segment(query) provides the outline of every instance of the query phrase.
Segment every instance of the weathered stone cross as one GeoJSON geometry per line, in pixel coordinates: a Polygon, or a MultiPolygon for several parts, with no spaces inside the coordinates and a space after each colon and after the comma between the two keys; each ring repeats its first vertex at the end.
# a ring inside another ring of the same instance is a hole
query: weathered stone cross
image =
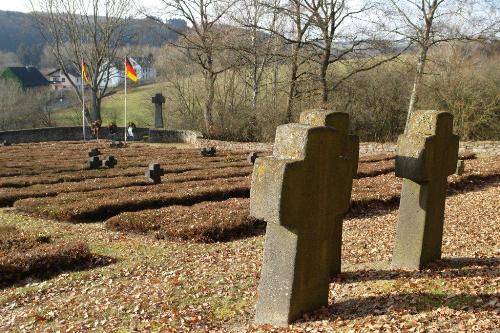
{"type": "Polygon", "coordinates": [[[453,126],[453,117],[450,113],[437,111],[417,111],[411,117],[407,134],[399,136],[398,142],[395,173],[397,177],[404,178],[401,195],[398,226],[397,227],[396,242],[392,262],[393,268],[402,268],[419,269],[426,264],[441,257],[445,202],[447,185],[447,177],[455,172],[458,156],[459,141],[457,136],[452,134],[453,126]]]}
{"type": "Polygon", "coordinates": [[[99,156],[101,153],[98,148],[91,148],[93,149],[89,149],[88,154],[89,157],[99,156]]]}
{"type": "Polygon", "coordinates": [[[328,304],[329,283],[337,246],[341,238],[337,225],[339,218],[347,209],[349,204],[350,186],[355,168],[353,164],[357,157],[351,155],[358,150],[357,139],[347,137],[348,115],[320,110],[313,110],[301,115],[301,120],[306,124],[288,124],[277,127],[273,156],[257,158],[252,177],[250,205],[250,215],[267,222],[264,256],[255,321],[259,323],[267,323],[283,326],[298,318],[302,314],[328,304]],[[337,122],[338,130],[328,126],[337,122]]]}
{"type": "Polygon", "coordinates": [[[157,184],[161,183],[161,176],[165,175],[165,170],[161,168],[159,163],[151,163],[145,173],[145,176],[151,181],[155,184],[157,184]]]}
{"type": "Polygon", "coordinates": [[[113,157],[115,156],[109,155],[102,163],[102,165],[107,167],[110,168],[114,168],[115,165],[117,165],[117,160],[113,157]]]}
{"type": "Polygon", "coordinates": [[[98,156],[93,156],[89,158],[88,163],[89,169],[97,169],[102,165],[102,161],[100,160],[98,156]]]}
{"type": "Polygon", "coordinates": [[[348,134],[349,126],[349,114],[341,112],[329,112],[315,109],[301,112],[300,119],[300,123],[315,126],[325,126],[332,127],[341,133],[340,139],[341,141],[341,155],[339,158],[347,162],[338,164],[338,168],[342,168],[340,172],[335,173],[337,187],[341,195],[335,199],[342,202],[343,208],[342,212],[335,217],[335,226],[334,236],[331,240],[332,257],[331,276],[341,273],[341,259],[342,237],[343,220],[344,214],[349,210],[353,182],[353,178],[356,176],[357,172],[359,157],[359,139],[357,136],[348,134]]]}
{"type": "Polygon", "coordinates": [[[152,96],[152,101],[155,105],[155,128],[163,128],[164,126],[162,109],[165,102],[165,98],[161,93],[157,93],[153,98],[152,96]]]}

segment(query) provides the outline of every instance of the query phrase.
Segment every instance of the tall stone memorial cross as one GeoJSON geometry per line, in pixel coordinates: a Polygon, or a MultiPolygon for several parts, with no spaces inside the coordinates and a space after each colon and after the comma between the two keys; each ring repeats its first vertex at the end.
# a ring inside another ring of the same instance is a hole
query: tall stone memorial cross
{"type": "Polygon", "coordinates": [[[347,184],[352,183],[353,168],[352,163],[357,157],[348,155],[356,149],[346,149],[347,136],[345,132],[328,126],[333,118],[339,118],[339,128],[347,128],[348,116],[320,110],[307,111],[301,119],[306,124],[288,124],[277,127],[273,156],[258,158],[255,163],[252,178],[250,201],[250,215],[267,222],[264,256],[255,321],[260,324],[270,323],[274,325],[285,326],[305,313],[327,305],[330,276],[334,257],[334,239],[341,237],[338,233],[336,223],[340,215],[347,210],[349,200],[346,201],[347,184]]]}
{"type": "Polygon", "coordinates": [[[163,110],[163,105],[165,102],[165,98],[161,93],[157,93],[156,95],[152,97],[152,101],[155,105],[155,128],[163,128],[164,126],[162,108],[163,110]]]}
{"type": "Polygon", "coordinates": [[[450,113],[437,111],[417,111],[411,116],[407,134],[399,136],[398,142],[395,173],[397,177],[404,178],[401,195],[399,215],[399,221],[397,227],[396,242],[392,260],[392,267],[397,268],[419,269],[425,265],[441,257],[445,202],[447,185],[447,177],[455,172],[458,156],[459,141],[457,136],[452,133],[453,127],[453,117],[450,113]]]}
{"type": "Polygon", "coordinates": [[[300,119],[300,123],[315,126],[325,126],[332,127],[341,133],[341,154],[338,158],[346,162],[337,165],[343,170],[332,175],[336,177],[335,181],[339,189],[339,195],[335,199],[342,203],[343,208],[340,214],[335,217],[334,229],[334,236],[331,240],[332,259],[331,272],[331,276],[338,275],[341,271],[341,258],[342,236],[343,220],[344,214],[349,210],[353,179],[357,173],[359,157],[359,139],[357,136],[348,134],[349,124],[349,114],[341,112],[332,112],[321,110],[313,110],[301,112],[300,119]]]}

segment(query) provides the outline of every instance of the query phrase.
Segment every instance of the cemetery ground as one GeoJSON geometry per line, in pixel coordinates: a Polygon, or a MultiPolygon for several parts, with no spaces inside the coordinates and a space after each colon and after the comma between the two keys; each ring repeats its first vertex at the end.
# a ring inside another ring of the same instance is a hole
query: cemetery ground
{"type": "Polygon", "coordinates": [[[342,258],[344,272],[331,280],[328,306],[304,317],[289,327],[283,329],[252,325],[263,251],[264,223],[248,218],[251,165],[246,161],[247,151],[218,151],[215,157],[202,157],[198,150],[183,146],[135,143],[124,149],[110,149],[108,140],[97,143],[66,142],[14,145],[0,148],[0,311],[0,331],[121,331],[325,331],[493,331],[500,326],[500,261],[499,257],[500,219],[500,157],[475,158],[470,154],[461,155],[467,160],[464,174],[449,177],[442,259],[419,272],[391,270],[389,263],[393,249],[401,180],[394,176],[394,155],[361,156],[357,177],[354,181],[351,208],[344,222],[342,258]],[[96,147],[102,151],[101,160],[111,154],[119,161],[115,168],[85,169],[88,149],[96,147]],[[143,175],[150,162],[159,162],[166,172],[161,184],[153,185],[143,175]]]}

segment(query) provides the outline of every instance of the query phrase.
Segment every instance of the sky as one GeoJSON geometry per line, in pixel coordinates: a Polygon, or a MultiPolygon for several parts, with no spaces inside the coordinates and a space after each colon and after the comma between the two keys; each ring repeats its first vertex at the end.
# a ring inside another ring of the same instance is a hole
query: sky
{"type": "Polygon", "coordinates": [[[30,7],[29,6],[24,0],[0,0],[0,10],[13,11],[15,11],[28,12],[30,7]]]}
{"type": "MultiPolygon", "coordinates": [[[[26,12],[30,12],[31,8],[29,0],[0,0],[0,10],[11,11],[26,12]]],[[[144,7],[153,9],[157,7],[160,2],[159,0],[140,0],[140,2],[144,7]]]]}

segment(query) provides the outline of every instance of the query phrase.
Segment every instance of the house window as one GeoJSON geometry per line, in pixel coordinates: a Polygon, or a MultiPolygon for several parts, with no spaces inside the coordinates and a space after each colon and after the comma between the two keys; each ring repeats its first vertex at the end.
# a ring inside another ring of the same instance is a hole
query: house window
{"type": "Polygon", "coordinates": [[[65,82],[65,78],[62,78],[62,82],[65,82]]]}

